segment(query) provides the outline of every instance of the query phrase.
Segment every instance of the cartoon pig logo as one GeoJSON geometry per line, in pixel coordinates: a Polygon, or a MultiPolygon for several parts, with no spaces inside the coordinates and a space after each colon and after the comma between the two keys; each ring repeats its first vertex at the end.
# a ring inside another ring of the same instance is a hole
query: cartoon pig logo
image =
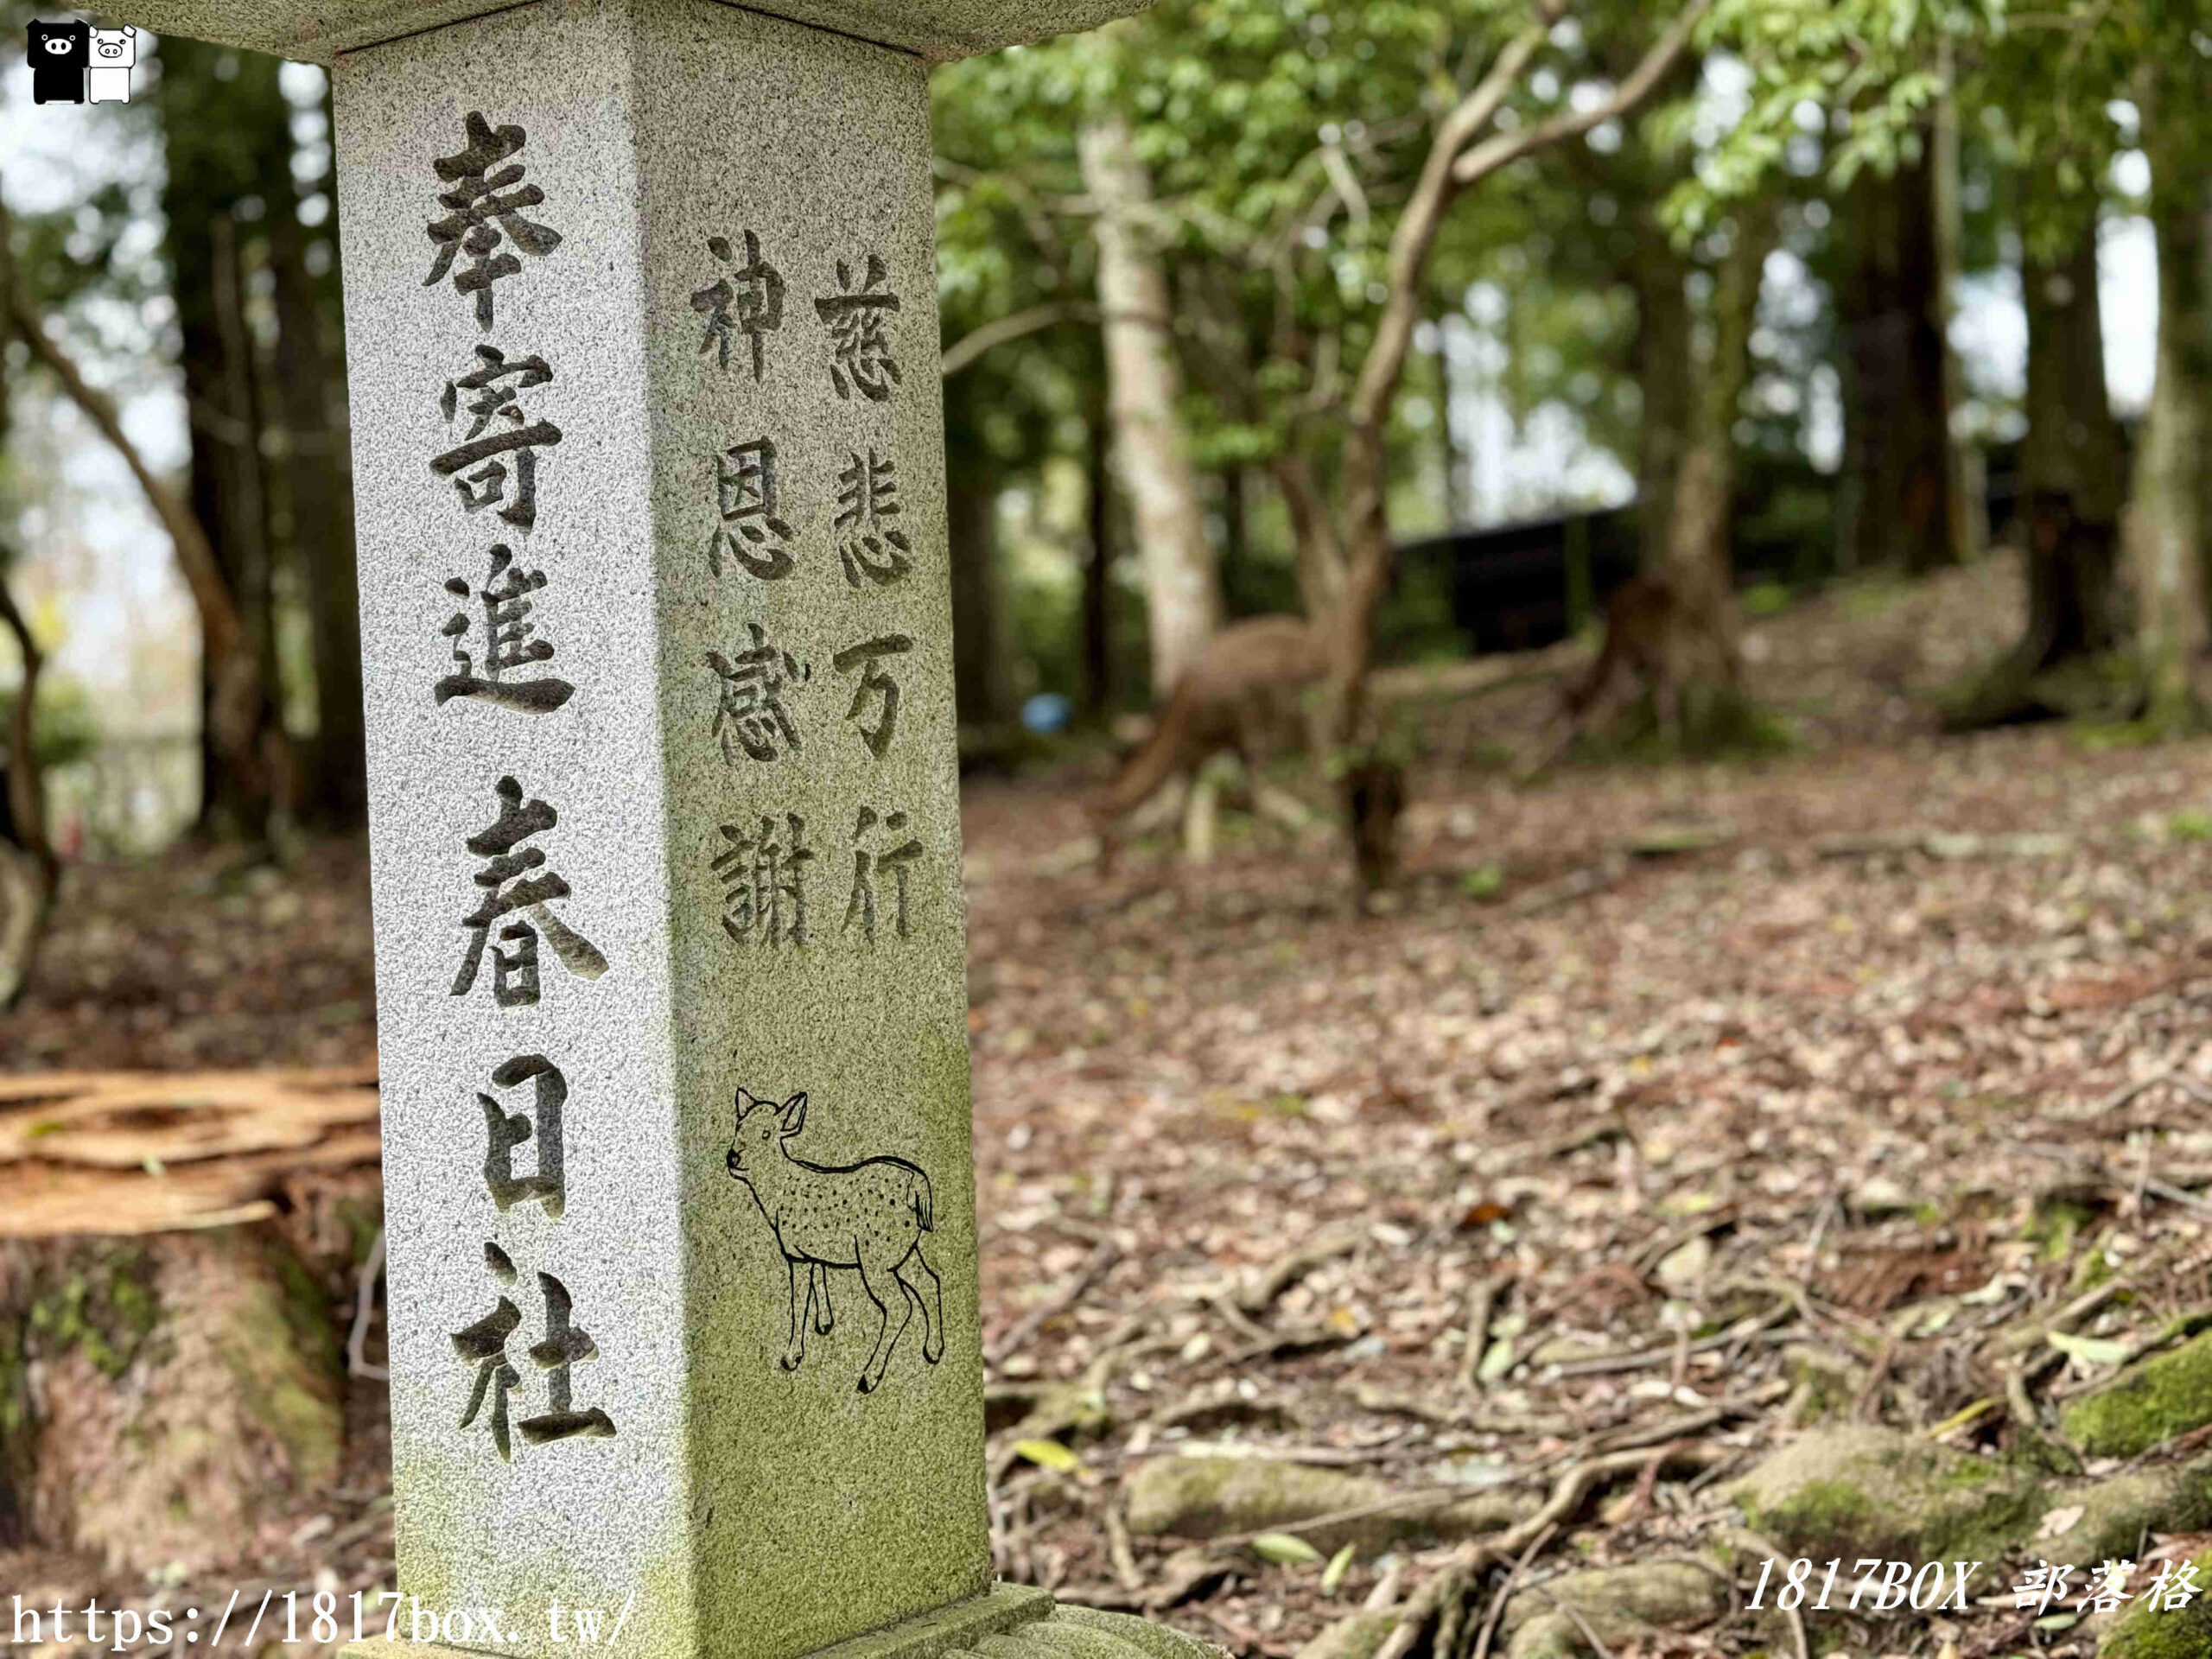
{"type": "Polygon", "coordinates": [[[92,60],[88,75],[90,102],[96,103],[112,101],[129,102],[130,94],[130,74],[137,52],[137,32],[132,27],[114,29],[92,29],[92,60]]]}

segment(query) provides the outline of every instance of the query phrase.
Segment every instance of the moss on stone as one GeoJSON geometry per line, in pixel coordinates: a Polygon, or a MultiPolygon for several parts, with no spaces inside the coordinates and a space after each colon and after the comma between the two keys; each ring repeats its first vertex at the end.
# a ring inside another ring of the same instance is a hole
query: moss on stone
{"type": "Polygon", "coordinates": [[[2212,1333],[2206,1333],[2174,1351],[2143,1362],[2068,1406],[2060,1419],[2065,1434],[2088,1456],[2135,1456],[2177,1435],[2212,1422],[2212,1333]]]}
{"type": "Polygon", "coordinates": [[[2083,1514],[2063,1535],[2063,1544],[2079,1558],[2091,1560],[2133,1555],[2146,1533],[2177,1534],[2196,1531],[2212,1522],[2212,1457],[2178,1468],[2151,1469],[2055,1490],[2047,1497],[2046,1511],[2080,1507],[2083,1514]]]}
{"type": "Polygon", "coordinates": [[[1853,1425],[1815,1431],[1781,1448],[1726,1491],[1756,1529],[1791,1548],[1816,1554],[1929,1560],[1955,1556],[1995,1558],[2025,1535],[2045,1505],[2034,1476],[2005,1463],[1948,1450],[1888,1428],[1853,1425]]]}
{"type": "MultiPolygon", "coordinates": [[[[2097,1659],[2201,1659],[2212,1650],[2212,1599],[2201,1595],[2184,1607],[2167,1611],[2138,1599],[2103,1638],[2097,1648],[2097,1659]]],[[[2194,1558],[2199,1582],[2212,1581],[2212,1551],[2194,1558]]],[[[2145,1573],[2134,1580],[2139,1596],[2151,1577],[2145,1573]]]]}
{"type": "Polygon", "coordinates": [[[1248,1458],[1167,1456],[1147,1459],[1127,1483],[1128,1518],[1133,1532],[1199,1538],[1274,1529],[1292,1531],[1325,1553],[1351,1542],[1369,1553],[1402,1539],[1459,1536],[1502,1529],[1526,1513],[1523,1501],[1503,1492],[1474,1493],[1448,1504],[1412,1503],[1400,1511],[1372,1514],[1316,1528],[1302,1524],[1319,1516],[1371,1509],[1403,1495],[1379,1480],[1294,1463],[1248,1458]]]}
{"type": "Polygon", "coordinates": [[[1297,1659],[1372,1659],[1400,1623],[1401,1611],[1395,1608],[1374,1611],[1355,1611],[1332,1623],[1299,1650],[1297,1659]]]}

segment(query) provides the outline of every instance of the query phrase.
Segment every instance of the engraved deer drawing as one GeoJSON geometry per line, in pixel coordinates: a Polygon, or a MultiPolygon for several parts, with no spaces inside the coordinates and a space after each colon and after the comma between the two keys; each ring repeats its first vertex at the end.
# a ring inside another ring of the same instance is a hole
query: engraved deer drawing
{"type": "Polygon", "coordinates": [[[790,1329],[783,1369],[795,1370],[803,1360],[807,1325],[825,1334],[834,1327],[828,1270],[855,1268],[879,1316],[873,1348],[857,1383],[861,1393],[879,1388],[890,1358],[917,1309],[923,1314],[923,1356],[931,1365],[939,1362],[944,1346],[941,1281],[921,1251],[921,1235],[933,1230],[933,1199],[929,1177],[917,1165],[893,1156],[875,1156],[847,1166],[826,1167],[794,1156],[790,1145],[804,1126],[808,1098],[803,1090],[780,1104],[738,1088],[735,1092],[734,1137],[725,1160],[728,1174],[747,1187],[778,1240],[790,1274],[790,1329]],[[896,1328],[890,1324],[891,1302],[900,1308],[896,1328]]]}

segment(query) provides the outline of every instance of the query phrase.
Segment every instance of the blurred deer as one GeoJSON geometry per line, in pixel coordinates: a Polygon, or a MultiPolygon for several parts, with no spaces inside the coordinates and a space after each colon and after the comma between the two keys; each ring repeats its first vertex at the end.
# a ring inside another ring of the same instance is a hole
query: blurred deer
{"type": "Polygon", "coordinates": [[[1295,709],[1300,692],[1325,675],[1327,655],[1320,631],[1298,618],[1278,615],[1242,620],[1221,630],[1184,671],[1147,739],[1125,759],[1113,779],[1087,798],[1084,808],[1099,843],[1099,866],[1109,867],[1121,823],[1175,777],[1192,778],[1213,754],[1227,749],[1240,760],[1256,797],[1259,786],[1256,759],[1265,751],[1271,728],[1279,729],[1295,709]]]}
{"type": "Polygon", "coordinates": [[[1641,685],[1649,690],[1662,736],[1678,747],[1685,735],[1684,700],[1689,690],[1709,673],[1732,689],[1738,679],[1736,652],[1724,632],[1701,607],[1691,604],[1675,580],[1663,572],[1645,572],[1616,591],[1607,605],[1602,647],[1587,671],[1567,687],[1545,728],[1545,744],[1536,762],[1522,773],[1524,782],[1548,770],[1573,743],[1641,685]]]}
{"type": "Polygon", "coordinates": [[[933,1230],[933,1201],[930,1179],[918,1166],[894,1156],[875,1156],[849,1166],[824,1166],[799,1159],[789,1148],[806,1122],[807,1097],[803,1090],[782,1103],[757,1097],[741,1086],[735,1092],[734,1136],[724,1163],[730,1177],[748,1187],[788,1263],[791,1327],[782,1368],[795,1371],[802,1363],[807,1325],[825,1334],[834,1327],[827,1270],[855,1268],[879,1315],[874,1345],[857,1383],[860,1393],[879,1388],[893,1351],[917,1309],[924,1319],[924,1357],[931,1365],[939,1362],[944,1345],[941,1280],[921,1253],[920,1235],[933,1230]],[[895,1331],[889,1325],[889,1298],[895,1285],[902,1314],[895,1331]]]}

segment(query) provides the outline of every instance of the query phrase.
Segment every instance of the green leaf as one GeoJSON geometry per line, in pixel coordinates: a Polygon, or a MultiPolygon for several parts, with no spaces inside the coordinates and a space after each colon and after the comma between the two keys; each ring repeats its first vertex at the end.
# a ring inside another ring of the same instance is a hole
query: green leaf
{"type": "Polygon", "coordinates": [[[1019,1456],[1039,1466],[1058,1472],[1077,1476],[1084,1471],[1084,1466],[1077,1454],[1058,1441],[1048,1439],[1033,1439],[1018,1441],[1014,1449],[1019,1456]]]}
{"type": "Polygon", "coordinates": [[[1492,1382],[1502,1376],[1512,1368],[1516,1357],[1514,1343],[1509,1338],[1499,1338],[1491,1344],[1478,1364],[1477,1373],[1478,1380],[1485,1382],[1492,1382]]]}
{"type": "Polygon", "coordinates": [[[1251,1549],[1263,1560],[1275,1565],[1304,1566],[1319,1562],[1324,1560],[1319,1552],[1304,1540],[1291,1534],[1271,1532],[1260,1534],[1251,1541],[1251,1549]]]}
{"type": "Polygon", "coordinates": [[[1330,1559],[1322,1574],[1320,1587],[1324,1594],[1333,1596],[1340,1588],[1356,1556],[1357,1544],[1346,1543],[1330,1559]]]}
{"type": "Polygon", "coordinates": [[[2126,1344],[2113,1339],[2089,1338],[2052,1332],[2046,1338],[2051,1346],[2072,1357],[2087,1363],[2103,1366],[2115,1366],[2124,1363],[2129,1351],[2126,1344]]]}
{"type": "Polygon", "coordinates": [[[1504,874],[1501,867],[1495,863],[1486,863],[1461,873],[1459,879],[1459,890],[1467,897],[1478,899],[1486,899],[1495,897],[1503,886],[1504,874]]]}

